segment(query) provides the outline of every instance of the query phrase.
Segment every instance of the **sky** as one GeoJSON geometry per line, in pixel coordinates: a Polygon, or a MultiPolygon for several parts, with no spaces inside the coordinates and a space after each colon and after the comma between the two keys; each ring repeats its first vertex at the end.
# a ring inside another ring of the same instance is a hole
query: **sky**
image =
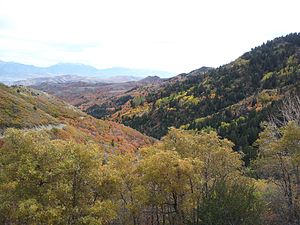
{"type": "Polygon", "coordinates": [[[300,32],[300,0],[173,0],[0,0],[0,60],[7,61],[12,61],[39,66],[46,66],[66,62],[87,64],[100,68],[121,67],[163,70],[176,73],[188,72],[203,66],[217,67],[230,62],[252,48],[274,38],[293,32],[300,32]]]}

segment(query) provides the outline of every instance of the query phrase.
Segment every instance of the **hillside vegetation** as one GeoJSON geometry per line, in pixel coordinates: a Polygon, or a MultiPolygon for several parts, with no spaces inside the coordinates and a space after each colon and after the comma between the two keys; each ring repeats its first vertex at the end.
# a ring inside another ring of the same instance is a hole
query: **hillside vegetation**
{"type": "Polygon", "coordinates": [[[256,151],[252,146],[261,130],[260,123],[265,120],[269,114],[276,110],[278,103],[285,95],[298,95],[300,89],[299,85],[300,77],[300,34],[295,33],[283,37],[277,38],[251,50],[232,62],[216,69],[211,69],[206,72],[195,70],[188,74],[182,74],[165,82],[153,92],[148,94],[143,102],[136,104],[131,104],[132,108],[123,113],[116,113],[112,118],[153,137],[160,138],[165,135],[171,126],[179,128],[200,130],[204,128],[217,130],[218,134],[229,139],[235,143],[235,150],[242,150],[246,155],[245,159],[247,163],[256,156],[256,151]]]}
{"type": "Polygon", "coordinates": [[[46,126],[52,126],[55,128],[48,131],[57,138],[62,139],[70,139],[75,140],[78,142],[84,142],[93,141],[112,149],[127,150],[127,151],[134,150],[138,147],[152,143],[153,139],[141,134],[135,130],[114,122],[99,120],[87,115],[74,107],[54,97],[43,92],[21,86],[9,87],[2,85],[0,87],[0,128],[1,134],[8,128],[31,129],[41,129],[46,126]],[[63,125],[61,130],[56,128],[59,125],[63,125]]]}
{"type": "MultiPolygon", "coordinates": [[[[292,120],[287,121],[280,127],[268,122],[258,140],[259,156],[253,163],[251,171],[243,166],[242,155],[232,149],[233,143],[226,139],[222,139],[213,131],[189,131],[172,128],[162,141],[151,146],[145,147],[136,152],[124,151],[107,152],[105,148],[90,142],[85,144],[51,138],[47,133],[39,131],[23,131],[12,129],[7,130],[0,148],[0,220],[0,224],[62,224],[129,225],[133,224],[154,225],[164,224],[171,225],[225,225],[229,224],[238,225],[266,225],[285,224],[298,225],[300,220],[299,199],[300,194],[299,183],[299,160],[300,150],[299,146],[300,136],[299,117],[294,117],[286,111],[282,111],[292,120]]],[[[296,108],[299,116],[300,101],[296,108]]]]}
{"type": "Polygon", "coordinates": [[[87,79],[80,81],[72,81],[71,79],[67,79],[62,82],[43,82],[39,84],[31,85],[32,88],[46,92],[59,98],[80,109],[97,118],[104,118],[121,110],[124,103],[136,96],[144,96],[165,80],[155,76],[149,76],[138,81],[120,82],[116,77],[111,79],[115,81],[110,83],[96,82],[89,83],[87,79]]]}
{"type": "Polygon", "coordinates": [[[188,74],[182,74],[154,88],[155,92],[144,92],[126,100],[112,118],[119,119],[155,136],[162,137],[160,142],[144,135],[133,129],[113,122],[96,119],[49,95],[29,88],[0,86],[1,101],[0,114],[1,121],[0,152],[0,224],[9,225],[154,225],[300,225],[300,107],[299,84],[299,34],[292,34],[267,43],[245,54],[235,61],[218,69],[196,70],[188,74]]]}

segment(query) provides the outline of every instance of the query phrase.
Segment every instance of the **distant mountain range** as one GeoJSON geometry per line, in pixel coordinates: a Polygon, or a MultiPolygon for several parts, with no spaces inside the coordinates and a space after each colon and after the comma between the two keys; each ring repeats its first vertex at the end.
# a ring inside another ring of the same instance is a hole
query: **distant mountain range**
{"type": "Polygon", "coordinates": [[[75,75],[59,75],[55,76],[51,76],[43,77],[31,78],[23,80],[11,81],[5,81],[4,83],[8,84],[9,85],[16,85],[31,86],[35,86],[43,84],[61,84],[82,82],[83,83],[88,83],[92,84],[99,83],[122,83],[126,82],[137,81],[143,79],[143,77],[125,76],[116,76],[105,78],[87,77],[75,75]]]}
{"type": "Polygon", "coordinates": [[[46,67],[40,67],[13,62],[8,62],[0,61],[0,82],[9,83],[22,80],[33,79],[43,77],[52,77],[64,75],[75,75],[83,77],[88,77],[98,79],[106,79],[114,77],[136,77],[143,78],[149,76],[169,77],[173,75],[172,73],[164,71],[141,69],[134,69],[118,67],[111,68],[105,69],[98,69],[89,65],[68,63],[60,63],[52,66],[46,67]]]}

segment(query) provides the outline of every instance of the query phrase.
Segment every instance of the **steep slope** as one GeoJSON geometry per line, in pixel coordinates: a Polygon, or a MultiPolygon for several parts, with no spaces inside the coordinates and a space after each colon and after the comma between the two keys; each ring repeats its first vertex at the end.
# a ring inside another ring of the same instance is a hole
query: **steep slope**
{"type": "Polygon", "coordinates": [[[148,135],[159,138],[166,134],[168,128],[172,126],[190,129],[199,129],[210,127],[216,129],[221,136],[226,137],[234,141],[236,145],[236,150],[242,150],[246,155],[247,160],[255,156],[255,150],[251,146],[256,139],[260,128],[260,122],[266,119],[268,113],[276,108],[277,102],[290,92],[299,95],[300,67],[300,34],[295,33],[283,37],[277,38],[251,50],[229,64],[204,72],[195,70],[188,74],[182,74],[165,83],[153,93],[148,93],[142,105],[135,105],[124,114],[120,113],[115,119],[148,135]]]}
{"type": "Polygon", "coordinates": [[[154,139],[148,137],[142,134],[137,131],[123,125],[108,121],[98,120],[84,113],[72,106],[54,97],[43,92],[21,86],[9,87],[0,84],[0,136],[7,128],[32,129],[41,130],[43,129],[49,132],[54,138],[67,139],[72,139],[81,142],[93,141],[99,143],[105,148],[113,150],[132,151],[139,147],[153,143],[154,139]]]}
{"type": "Polygon", "coordinates": [[[0,128],[11,127],[22,128],[27,127],[31,127],[48,124],[59,124],[59,117],[66,118],[74,118],[84,115],[80,111],[71,106],[67,105],[62,101],[57,99],[54,97],[36,90],[30,89],[23,87],[14,87],[10,88],[4,85],[0,85],[0,116],[0,128]]]}

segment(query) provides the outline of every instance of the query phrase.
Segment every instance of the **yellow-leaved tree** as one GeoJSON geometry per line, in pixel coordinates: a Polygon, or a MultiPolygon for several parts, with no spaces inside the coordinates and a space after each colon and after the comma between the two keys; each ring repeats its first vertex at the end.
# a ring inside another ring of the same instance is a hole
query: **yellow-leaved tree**
{"type": "Polygon", "coordinates": [[[0,224],[7,224],[104,224],[116,217],[116,208],[112,201],[116,187],[116,178],[106,170],[102,165],[103,157],[103,151],[93,144],[84,145],[60,140],[52,140],[44,132],[27,132],[10,129],[5,133],[4,144],[0,150],[0,168],[1,172],[0,177],[0,224]]]}
{"type": "Polygon", "coordinates": [[[214,224],[255,224],[260,223],[261,203],[256,192],[253,181],[243,175],[243,168],[240,154],[232,150],[233,144],[225,139],[220,139],[215,132],[200,132],[188,131],[172,128],[162,141],[152,146],[141,149],[138,154],[129,156],[125,154],[109,159],[108,164],[119,176],[122,181],[121,195],[122,215],[119,219],[120,224],[214,224]],[[124,211],[127,217],[124,221],[124,211]]]}
{"type": "Polygon", "coordinates": [[[260,134],[257,143],[259,150],[258,158],[251,164],[259,177],[267,180],[269,185],[268,192],[264,194],[268,202],[268,215],[269,223],[286,224],[300,224],[300,98],[297,96],[289,96],[284,99],[278,110],[278,115],[270,117],[269,121],[264,124],[264,130],[260,134]]]}

